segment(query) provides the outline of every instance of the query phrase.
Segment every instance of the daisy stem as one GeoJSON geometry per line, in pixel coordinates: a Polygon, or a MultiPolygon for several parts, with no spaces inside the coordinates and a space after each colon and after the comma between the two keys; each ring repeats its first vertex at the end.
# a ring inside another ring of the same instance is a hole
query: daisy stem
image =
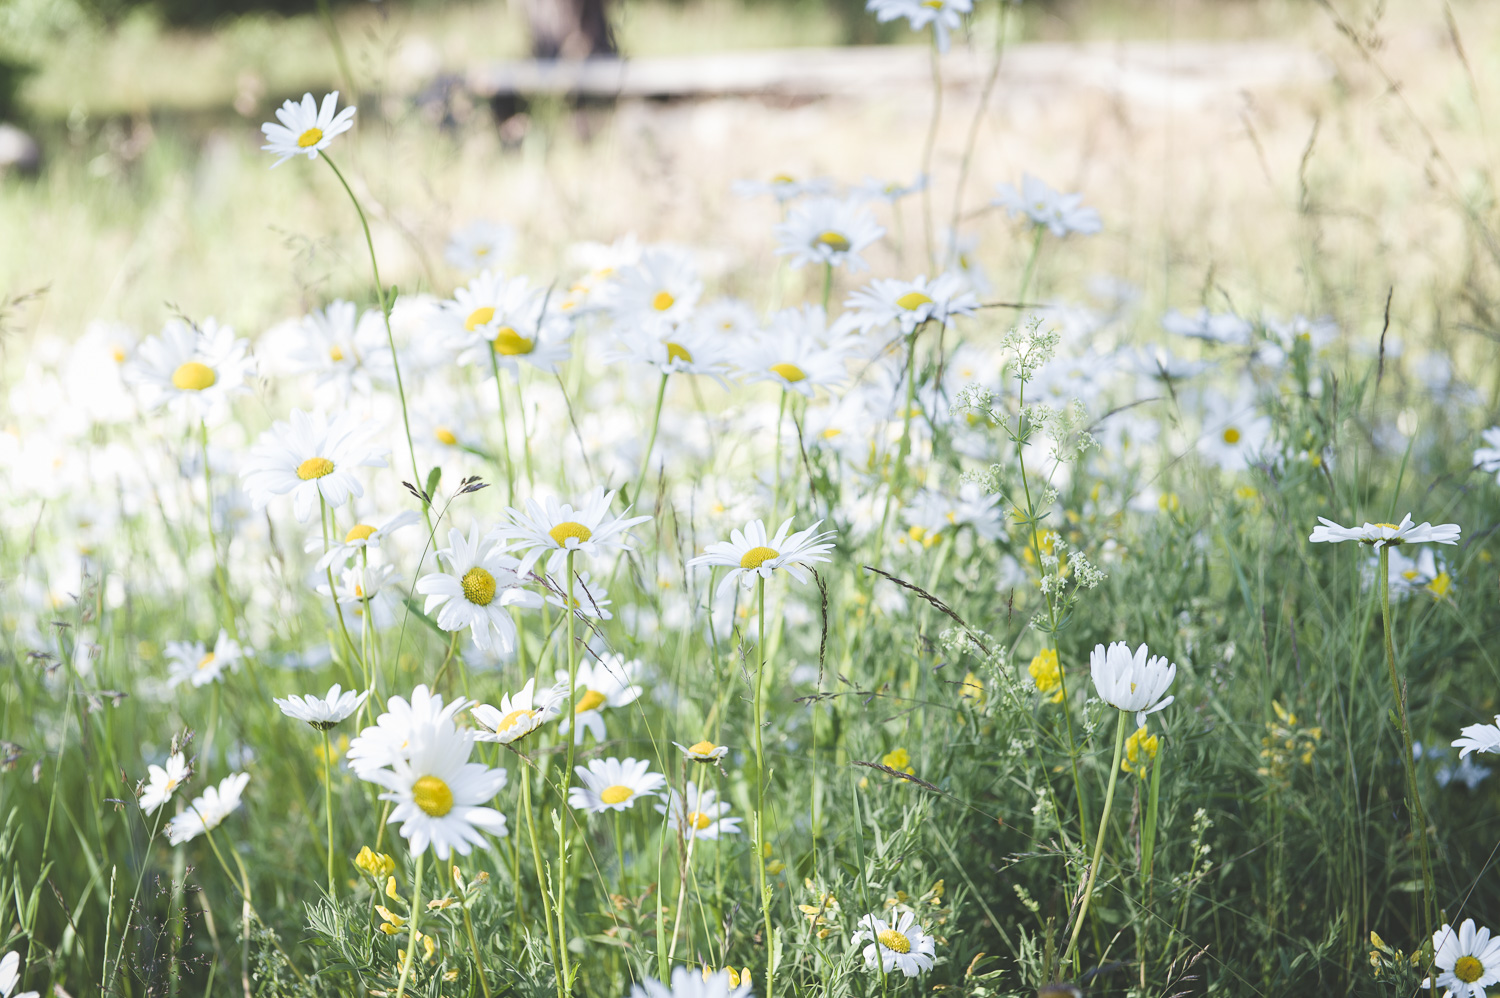
{"type": "Polygon", "coordinates": [[[1046,229],[1038,224],[1035,228],[1035,233],[1032,248],[1026,264],[1016,302],[1024,303],[1028,292],[1046,229]]]}
{"type": "Polygon", "coordinates": [[[775,444],[773,453],[774,471],[773,503],[771,520],[773,524],[778,522],[779,506],[781,495],[782,473],[781,447],[782,427],[784,419],[788,392],[784,389],[780,400],[776,425],[775,444]]]}
{"type": "Polygon", "coordinates": [[[615,810],[614,815],[614,836],[617,858],[618,878],[618,892],[621,897],[628,897],[624,854],[624,846],[622,822],[623,811],[615,810]]]}
{"type": "MultiPolygon", "coordinates": [[[[678,934],[682,919],[682,911],[686,901],[687,881],[691,867],[693,850],[696,839],[696,826],[692,826],[692,822],[689,817],[686,822],[690,827],[685,860],[679,876],[679,891],[668,955],[669,965],[675,954],[678,934]]],[[[684,807],[687,802],[683,800],[684,807]]]]}
{"type": "Polygon", "coordinates": [[[557,979],[558,997],[565,998],[565,986],[557,953],[557,943],[552,918],[551,907],[545,877],[545,867],[536,831],[531,796],[531,773],[523,767],[522,774],[522,804],[537,877],[539,890],[547,932],[549,951],[552,956],[557,979]]]}
{"type": "Polygon", "coordinates": [[[325,791],[325,803],[327,830],[327,872],[330,898],[337,896],[334,870],[334,835],[333,828],[334,814],[332,804],[331,781],[331,743],[329,735],[329,728],[321,728],[324,749],[323,760],[325,791]]]}
{"type": "Polygon", "coordinates": [[[650,460],[658,432],[669,375],[663,372],[659,385],[651,428],[638,476],[629,498],[632,504],[639,505],[641,490],[650,465],[650,460]]]}
{"type": "MultiPolygon", "coordinates": [[[[935,29],[930,53],[933,94],[932,113],[923,149],[922,172],[924,178],[930,178],[932,163],[941,115],[943,86],[941,76],[941,62],[935,29]]],[[[930,274],[936,270],[936,258],[931,189],[933,185],[930,181],[923,185],[921,193],[924,233],[930,274]]]]}
{"type": "Polygon", "coordinates": [[[566,554],[568,637],[567,655],[569,680],[569,730],[567,734],[566,764],[560,785],[561,799],[559,821],[558,905],[557,920],[559,936],[559,948],[562,964],[562,986],[564,996],[570,991],[571,977],[569,952],[567,942],[566,915],[568,892],[567,866],[568,812],[568,793],[572,780],[578,730],[576,681],[578,661],[575,636],[576,616],[574,610],[574,566],[575,550],[569,549],[566,554]]]}
{"type": "Polygon", "coordinates": [[[833,266],[831,262],[824,262],[824,268],[822,298],[822,307],[825,314],[826,315],[831,295],[833,276],[833,266]]]}
{"type": "Polygon", "coordinates": [[[1379,554],[1379,575],[1385,655],[1388,668],[1388,674],[1396,707],[1395,715],[1402,735],[1404,748],[1403,760],[1407,781],[1414,835],[1417,842],[1423,878],[1423,918],[1427,939],[1433,938],[1436,893],[1427,840],[1427,818],[1420,798],[1415,766],[1414,748],[1403,690],[1397,668],[1393,643],[1389,589],[1389,545],[1382,545],[1379,554]]]}
{"type": "Polygon", "coordinates": [[[205,485],[206,522],[210,544],[214,557],[215,571],[224,608],[227,627],[234,639],[239,640],[235,614],[227,577],[220,554],[214,522],[212,476],[209,459],[208,440],[208,430],[205,421],[200,420],[200,444],[202,456],[205,485]]]}
{"type": "MultiPolygon", "coordinates": [[[[320,154],[320,158],[327,163],[343,187],[355,208],[361,224],[369,255],[379,304],[392,360],[394,375],[402,412],[404,427],[409,449],[409,455],[413,470],[414,484],[421,488],[423,479],[416,460],[407,404],[390,318],[394,302],[388,302],[386,292],[378,271],[378,263],[368,222],[362,207],[344,176],[325,150],[320,154]]],[[[428,503],[423,503],[423,514],[431,533],[432,523],[428,503]]]]}
{"type": "MultiPolygon", "coordinates": [[[[351,656],[357,660],[360,656],[348,631],[339,600],[330,562],[325,568],[330,594],[345,644],[351,656]]],[[[323,529],[325,554],[329,545],[329,534],[328,527],[329,513],[326,502],[320,494],[320,522],[323,529]]],[[[359,681],[354,671],[354,663],[350,661],[347,665],[351,683],[357,685],[359,681]]]]}
{"type": "Polygon", "coordinates": [[[507,505],[514,505],[514,469],[510,450],[505,401],[498,363],[494,349],[489,350],[493,375],[495,381],[500,423],[502,450],[506,477],[507,505]]]}
{"type": "Polygon", "coordinates": [[[1082,897],[1081,906],[1073,926],[1068,946],[1061,959],[1059,966],[1066,966],[1074,954],[1081,929],[1088,913],[1092,892],[1101,862],[1109,819],[1121,764],[1121,760],[1130,713],[1122,709],[1119,713],[1113,759],[1107,791],[1094,851],[1082,897]]]}
{"type": "Polygon", "coordinates": [[[757,785],[755,818],[756,848],[760,894],[765,936],[763,941],[767,955],[766,987],[765,998],[774,998],[775,949],[771,918],[771,908],[766,869],[765,808],[766,774],[762,735],[764,708],[763,683],[765,669],[765,580],[763,576],[757,576],[758,628],[758,667],[755,680],[753,706],[757,785]]]}
{"type": "Polygon", "coordinates": [[[405,998],[405,988],[414,963],[418,934],[418,919],[421,908],[421,885],[426,849],[416,856],[412,888],[412,896],[408,927],[409,936],[405,959],[403,963],[396,991],[396,998],[405,998]]]}

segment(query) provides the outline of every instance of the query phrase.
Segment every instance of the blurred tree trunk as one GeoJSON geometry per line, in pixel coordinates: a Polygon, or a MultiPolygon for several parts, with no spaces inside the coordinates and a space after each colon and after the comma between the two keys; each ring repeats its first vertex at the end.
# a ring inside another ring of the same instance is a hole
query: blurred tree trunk
{"type": "Polygon", "coordinates": [[[541,59],[579,59],[601,55],[612,55],[617,52],[615,41],[606,16],[606,0],[523,0],[532,38],[532,56],[541,59]]]}

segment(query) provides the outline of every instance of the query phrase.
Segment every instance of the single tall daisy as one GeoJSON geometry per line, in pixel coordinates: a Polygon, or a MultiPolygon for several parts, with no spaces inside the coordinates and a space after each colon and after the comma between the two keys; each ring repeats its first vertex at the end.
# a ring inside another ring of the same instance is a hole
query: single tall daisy
{"type": "Polygon", "coordinates": [[[501,546],[480,539],[476,525],[467,539],[456,527],[449,530],[449,548],[440,550],[437,555],[449,564],[450,573],[436,572],[424,576],[416,583],[416,591],[427,596],[424,612],[438,611],[437,624],[445,631],[456,631],[468,626],[477,645],[483,649],[495,649],[507,654],[514,649],[517,635],[515,623],[507,611],[508,607],[538,608],[544,604],[541,596],[523,587],[522,570],[515,558],[504,553],[501,546]]]}
{"type": "Polygon", "coordinates": [[[1457,544],[1462,528],[1452,523],[1435,526],[1428,522],[1413,526],[1412,517],[1408,512],[1399,524],[1366,522],[1360,528],[1349,528],[1320,516],[1320,526],[1314,528],[1309,538],[1310,542],[1338,543],[1351,540],[1371,544],[1378,550],[1384,546],[1394,547],[1402,544],[1423,543],[1457,544]]]}
{"type": "Polygon", "coordinates": [[[291,494],[296,519],[306,523],[319,507],[319,500],[335,508],[364,493],[356,472],[359,467],[386,467],[382,447],[372,441],[363,422],[348,412],[331,418],[320,412],[309,413],[294,408],[287,422],[278,421],[259,437],[240,475],[256,511],[264,509],[275,496],[291,494]]]}
{"type": "Polygon", "coordinates": [[[201,796],[195,798],[186,810],[173,817],[165,830],[171,845],[179,845],[217,827],[235,810],[240,806],[243,792],[250,778],[248,773],[241,772],[224,778],[217,786],[208,787],[201,796]]]}
{"type": "Polygon", "coordinates": [[[929,321],[944,325],[954,316],[971,316],[978,307],[978,300],[965,279],[952,273],[944,273],[929,281],[924,274],[912,280],[878,279],[850,295],[845,304],[858,327],[865,331],[892,324],[898,325],[902,334],[910,334],[919,326],[929,321]]]}
{"type": "Polygon", "coordinates": [[[343,692],[340,684],[333,684],[325,696],[312,695],[290,695],[285,698],[272,698],[274,702],[286,716],[305,722],[317,730],[326,731],[346,719],[359,709],[371,694],[368,690],[357,694],[352,690],[343,692]]]}
{"type": "Polygon", "coordinates": [[[162,805],[171,799],[177,789],[192,776],[192,770],[183,753],[179,751],[172,753],[167,759],[165,767],[152,764],[148,766],[148,783],[139,796],[139,803],[144,813],[149,815],[162,805]]]}
{"type": "Polygon", "coordinates": [[[934,42],[939,52],[946,53],[950,46],[950,33],[962,26],[962,16],[973,11],[973,0],[868,0],[867,9],[876,15],[879,22],[883,23],[902,17],[907,18],[913,31],[919,31],[930,23],[934,33],[934,42]]]}
{"type": "Polygon", "coordinates": [[[586,495],[578,508],[549,496],[543,504],[528,498],[525,512],[512,508],[506,510],[506,520],[488,534],[490,538],[511,543],[515,549],[524,552],[516,571],[521,576],[527,575],[543,556],[548,556],[547,572],[556,573],[563,567],[569,552],[576,551],[595,558],[623,549],[629,542],[628,531],[633,526],[651,519],[649,515],[631,517],[610,515],[609,508],[616,494],[597,486],[586,495]]]}
{"type": "Polygon", "coordinates": [[[757,519],[747,524],[743,530],[733,529],[729,540],[708,545],[704,554],[689,560],[689,566],[701,565],[724,566],[730,569],[719,585],[718,591],[722,592],[736,579],[742,577],[747,586],[753,578],[769,579],[776,569],[784,569],[799,582],[806,583],[809,577],[807,570],[813,563],[830,561],[826,554],[834,548],[828,539],[834,536],[834,531],[816,532],[821,520],[801,531],[790,533],[792,517],[782,523],[774,536],[768,538],[763,521],[757,519]]]}
{"type": "Polygon", "coordinates": [[[901,909],[890,922],[872,914],[867,914],[860,919],[850,943],[857,945],[863,941],[870,941],[863,951],[865,967],[870,971],[880,966],[883,972],[888,974],[898,970],[908,978],[915,977],[932,968],[935,961],[935,940],[917,922],[913,912],[901,909]]]}
{"type": "Polygon", "coordinates": [[[1099,643],[1091,653],[1090,662],[1093,683],[1101,699],[1120,710],[1136,713],[1136,727],[1144,727],[1146,715],[1162,710],[1174,701],[1174,695],[1163,696],[1175,678],[1176,666],[1163,656],[1148,656],[1147,646],[1143,643],[1132,653],[1125,642],[1115,642],[1107,646],[1099,643]]]}
{"type": "Polygon", "coordinates": [[[262,124],[262,132],[268,143],[261,148],[278,156],[272,168],[297,155],[306,155],[310,160],[317,158],[318,152],[328,147],[334,137],[350,129],[356,108],[352,105],[337,111],[338,90],[325,95],[320,107],[311,94],[307,92],[299,103],[289,99],[275,113],[279,124],[269,122],[262,124]]]}

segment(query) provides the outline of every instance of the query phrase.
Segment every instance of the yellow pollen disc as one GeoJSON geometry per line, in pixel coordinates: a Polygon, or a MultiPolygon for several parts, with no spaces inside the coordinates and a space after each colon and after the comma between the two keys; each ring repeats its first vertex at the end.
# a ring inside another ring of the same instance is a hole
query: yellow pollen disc
{"type": "Polygon", "coordinates": [[[673,342],[667,342],[665,345],[669,361],[680,361],[684,363],[692,363],[693,359],[691,352],[680,344],[673,342]]]}
{"type": "Polygon", "coordinates": [[[323,130],[317,127],[313,127],[304,131],[298,138],[298,146],[305,149],[313,146],[323,139],[324,134],[323,130]]]}
{"type": "Polygon", "coordinates": [[[499,329],[492,342],[495,353],[508,356],[525,355],[531,353],[535,347],[535,341],[524,337],[514,329],[507,326],[499,329]]]}
{"type": "Polygon", "coordinates": [[[213,652],[209,652],[199,662],[196,667],[199,671],[205,669],[215,661],[215,655],[213,652]]]}
{"type": "Polygon", "coordinates": [[[711,742],[704,740],[689,747],[688,751],[695,755],[708,755],[713,753],[717,747],[711,742]]]}
{"type": "Polygon", "coordinates": [[[336,363],[344,360],[345,356],[341,348],[335,345],[329,351],[330,360],[336,363]]]}
{"type": "Polygon", "coordinates": [[[333,472],[335,467],[332,461],[323,457],[313,457],[302,462],[298,467],[296,473],[299,479],[306,481],[325,477],[333,472]]]}
{"type": "Polygon", "coordinates": [[[477,328],[490,322],[494,318],[495,308],[488,306],[484,306],[474,309],[465,320],[465,327],[466,331],[472,332],[477,328]]]}
{"type": "Polygon", "coordinates": [[[741,558],[740,567],[745,570],[759,569],[767,560],[773,559],[779,556],[779,552],[769,547],[759,546],[749,549],[741,558]]]}
{"type": "Polygon", "coordinates": [[[846,252],[852,247],[849,239],[840,233],[830,230],[818,235],[814,241],[814,246],[824,246],[836,252],[846,252]]]}
{"type": "Polygon", "coordinates": [[[770,182],[773,184],[788,184],[795,183],[795,179],[790,175],[784,173],[780,173],[773,176],[770,182]]]}
{"type": "Polygon", "coordinates": [[[578,700],[575,707],[575,714],[580,714],[597,709],[606,699],[605,695],[597,690],[588,689],[578,700]]]}
{"type": "Polygon", "coordinates": [[[366,540],[375,532],[376,528],[370,525],[364,524],[357,524],[348,531],[345,540],[346,543],[358,540],[366,540]]]}
{"type": "Polygon", "coordinates": [[[179,366],[174,372],[171,379],[173,386],[181,390],[202,391],[214,385],[217,379],[216,374],[213,369],[206,365],[195,361],[189,361],[179,366]]]}
{"type": "Polygon", "coordinates": [[[115,346],[112,351],[112,358],[117,363],[123,363],[126,359],[126,353],[121,347],[115,346]]]}
{"type": "Polygon", "coordinates": [[[896,299],[896,304],[906,310],[914,310],[922,305],[931,304],[933,301],[930,297],[919,291],[912,291],[902,295],[896,299]]]}
{"type": "Polygon", "coordinates": [[[478,257],[484,257],[490,252],[490,248],[486,246],[480,246],[473,249],[473,254],[478,257]]]}
{"type": "Polygon", "coordinates": [[[701,812],[695,811],[687,814],[687,822],[693,827],[698,830],[703,830],[708,828],[712,823],[712,819],[701,812]]]}
{"type": "Polygon", "coordinates": [[[434,435],[439,442],[449,446],[453,446],[457,444],[457,438],[451,429],[444,427],[439,427],[434,430],[434,435]]]}
{"type": "Polygon", "coordinates": [[[549,536],[561,547],[566,547],[569,539],[577,539],[580,543],[588,541],[592,535],[592,531],[584,525],[573,521],[565,521],[554,526],[549,532],[549,536]]]}
{"type": "Polygon", "coordinates": [[[942,9],[944,5],[944,0],[923,0],[922,5],[924,7],[932,9],[942,9]]]}
{"type": "Polygon", "coordinates": [[[479,606],[487,606],[494,599],[496,591],[496,582],[494,576],[484,568],[476,566],[468,570],[461,579],[461,585],[464,596],[470,602],[479,606]]]}
{"type": "Polygon", "coordinates": [[[843,433],[842,429],[835,427],[831,427],[824,430],[822,433],[823,439],[834,439],[843,433]]]}
{"type": "Polygon", "coordinates": [[[1241,438],[1241,433],[1237,428],[1229,427],[1224,430],[1222,436],[1225,443],[1232,445],[1238,443],[1241,438]]]}
{"type": "Polygon", "coordinates": [[[1387,528],[1395,530],[1400,528],[1397,524],[1385,523],[1378,523],[1373,526],[1384,528],[1387,528]]]}
{"type": "Polygon", "coordinates": [[[452,791],[442,779],[428,774],[416,780],[412,788],[413,800],[421,810],[432,817],[442,817],[451,811],[454,802],[452,791]]]}
{"type": "Polygon", "coordinates": [[[652,306],[655,311],[665,311],[671,308],[675,303],[676,299],[670,292],[663,290],[656,293],[652,299],[652,306]]]}
{"type": "Polygon", "coordinates": [[[604,789],[599,795],[602,802],[606,804],[618,804],[627,800],[635,793],[631,788],[621,785],[613,785],[604,789]]]}
{"type": "Polygon", "coordinates": [[[518,724],[535,716],[538,711],[523,709],[513,710],[502,717],[495,730],[499,732],[503,732],[518,724]]]}
{"type": "Polygon", "coordinates": [[[878,942],[886,948],[899,953],[905,954],[910,952],[911,945],[907,936],[893,929],[888,928],[880,931],[877,935],[878,942]]]}
{"type": "Polygon", "coordinates": [[[1479,979],[1484,974],[1484,967],[1480,960],[1472,956],[1465,955],[1457,959],[1452,972],[1460,981],[1471,984],[1479,979]]]}
{"type": "Polygon", "coordinates": [[[769,367],[770,371],[779,375],[790,383],[798,383],[806,378],[805,372],[798,366],[788,363],[779,363],[769,367]]]}

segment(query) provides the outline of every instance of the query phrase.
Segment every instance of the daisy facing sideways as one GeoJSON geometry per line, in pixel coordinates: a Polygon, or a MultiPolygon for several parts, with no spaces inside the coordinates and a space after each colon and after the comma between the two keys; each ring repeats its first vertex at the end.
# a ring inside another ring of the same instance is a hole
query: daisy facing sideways
{"type": "Polygon", "coordinates": [[[611,757],[603,760],[590,760],[587,767],[577,766],[575,771],[583,785],[572,787],[568,794],[568,802],[573,808],[592,813],[600,813],[604,811],[622,811],[632,807],[638,797],[656,797],[666,778],[660,774],[649,772],[649,761],[630,758],[623,760],[611,757]]]}
{"type": "MultiPolygon", "coordinates": [[[[1432,964],[1440,972],[1436,976],[1436,987],[1444,989],[1444,998],[1485,998],[1487,989],[1500,982],[1500,937],[1492,938],[1489,928],[1476,929],[1473,919],[1466,919],[1456,933],[1450,924],[1444,924],[1433,936],[1434,955],[1432,964]]],[[[1422,987],[1434,989],[1433,980],[1429,978],[1422,982],[1422,987]]]]}
{"type": "Polygon", "coordinates": [[[679,794],[674,787],[668,789],[666,803],[655,805],[656,812],[667,816],[668,829],[680,830],[689,838],[715,840],[722,835],[741,834],[740,818],[729,817],[730,805],[718,799],[717,793],[711,788],[699,788],[693,781],[687,781],[685,794],[679,794]]]}
{"type": "Polygon", "coordinates": [[[534,691],[535,679],[529,679],[525,685],[515,696],[504,694],[498,709],[488,704],[479,704],[471,708],[471,714],[482,730],[476,734],[476,740],[508,744],[515,742],[557,716],[561,711],[559,704],[566,700],[566,685],[552,687],[538,694],[534,691]]]}
{"type": "Polygon", "coordinates": [[[339,93],[335,91],[325,95],[320,107],[311,94],[307,92],[299,103],[288,99],[275,113],[279,123],[265,123],[260,127],[267,142],[261,149],[279,156],[272,168],[297,155],[306,155],[310,160],[317,158],[318,152],[328,147],[334,137],[350,129],[356,108],[352,105],[336,111],[339,93]]]}
{"type": "Polygon", "coordinates": [[[165,651],[169,669],[168,680],[169,689],[187,681],[195,688],[207,685],[217,680],[227,671],[233,671],[246,653],[240,644],[229,637],[227,630],[221,629],[212,650],[206,650],[204,643],[175,641],[167,643],[165,651]]]}
{"type": "MultiPolygon", "coordinates": [[[[603,742],[608,735],[602,715],[603,710],[624,707],[634,702],[642,693],[641,687],[633,683],[640,663],[634,660],[628,661],[616,652],[603,655],[596,663],[583,662],[578,665],[573,701],[573,718],[564,718],[558,729],[565,734],[576,724],[575,744],[582,744],[585,732],[592,733],[596,741],[603,742]]],[[[556,673],[557,685],[562,691],[558,706],[564,711],[568,704],[568,672],[559,668],[556,673]]]]}
{"type": "Polygon", "coordinates": [[[792,519],[788,517],[773,536],[768,538],[763,521],[758,519],[747,524],[744,530],[733,530],[729,541],[709,544],[704,554],[689,561],[689,566],[701,565],[722,566],[730,568],[717,589],[721,593],[742,575],[747,586],[753,578],[769,579],[777,568],[786,569],[798,582],[806,583],[809,577],[807,569],[814,563],[830,561],[826,554],[834,548],[828,539],[834,536],[834,531],[817,532],[821,519],[805,530],[790,534],[792,519]]]}
{"type": "Polygon", "coordinates": [[[1411,543],[1424,543],[1457,544],[1462,527],[1452,523],[1435,526],[1427,522],[1413,526],[1412,517],[1408,512],[1399,524],[1366,522],[1360,528],[1348,528],[1320,516],[1320,526],[1314,528],[1309,538],[1312,543],[1324,542],[1333,543],[1352,541],[1372,544],[1377,550],[1384,546],[1394,546],[1411,543]]]}
{"type": "Polygon", "coordinates": [[[319,507],[319,500],[334,508],[365,493],[356,473],[359,467],[386,467],[381,446],[372,442],[362,421],[346,412],[331,419],[321,412],[308,413],[294,408],[286,422],[278,421],[259,437],[240,476],[257,512],[264,509],[275,496],[291,494],[294,514],[300,522],[307,522],[319,507]]]}
{"type": "Polygon", "coordinates": [[[165,829],[170,844],[179,845],[217,827],[235,810],[240,806],[243,792],[250,778],[250,774],[242,772],[226,777],[216,786],[208,787],[203,794],[192,801],[188,808],[171,819],[165,829]]]}
{"type": "Polygon", "coordinates": [[[183,753],[179,751],[171,754],[167,760],[165,767],[151,764],[148,769],[148,781],[139,798],[139,803],[144,813],[149,815],[169,800],[180,786],[190,778],[192,771],[183,753]]]}
{"type": "Polygon", "coordinates": [[[274,702],[286,716],[303,721],[318,730],[328,730],[349,717],[362,706],[370,694],[369,690],[356,694],[353,690],[342,691],[340,684],[334,684],[323,698],[311,693],[305,696],[291,695],[286,698],[272,698],[274,702]]]}
{"type": "Polygon", "coordinates": [[[1500,753],[1500,715],[1497,715],[1493,724],[1475,724],[1464,727],[1461,731],[1461,736],[1451,744],[1460,750],[1460,757],[1464,758],[1476,751],[1490,753],[1500,753]]]}
{"type": "Polygon", "coordinates": [[[547,571],[556,574],[565,564],[568,553],[576,551],[596,559],[624,548],[629,542],[628,531],[633,526],[651,519],[649,515],[631,517],[610,515],[609,508],[617,492],[596,487],[586,495],[578,508],[549,496],[543,504],[528,498],[525,512],[512,508],[506,510],[506,520],[489,534],[490,538],[511,543],[516,550],[524,552],[515,573],[525,577],[543,556],[548,558],[547,571]]]}
{"type": "Polygon", "coordinates": [[[448,573],[431,573],[418,580],[415,591],[428,596],[423,611],[430,614],[437,609],[437,625],[445,631],[456,631],[468,626],[477,645],[483,649],[496,649],[507,653],[516,646],[516,625],[507,610],[511,606],[537,608],[544,604],[541,596],[522,587],[521,571],[515,559],[505,554],[500,546],[480,540],[475,526],[467,539],[456,527],[449,530],[449,547],[437,552],[450,568],[448,573]]]}
{"type": "Polygon", "coordinates": [[[907,977],[915,977],[934,966],[935,940],[917,924],[914,913],[901,909],[889,923],[873,914],[868,914],[861,918],[851,941],[854,945],[865,940],[871,941],[862,950],[866,969],[873,970],[879,963],[886,974],[899,970],[907,977]]]}

